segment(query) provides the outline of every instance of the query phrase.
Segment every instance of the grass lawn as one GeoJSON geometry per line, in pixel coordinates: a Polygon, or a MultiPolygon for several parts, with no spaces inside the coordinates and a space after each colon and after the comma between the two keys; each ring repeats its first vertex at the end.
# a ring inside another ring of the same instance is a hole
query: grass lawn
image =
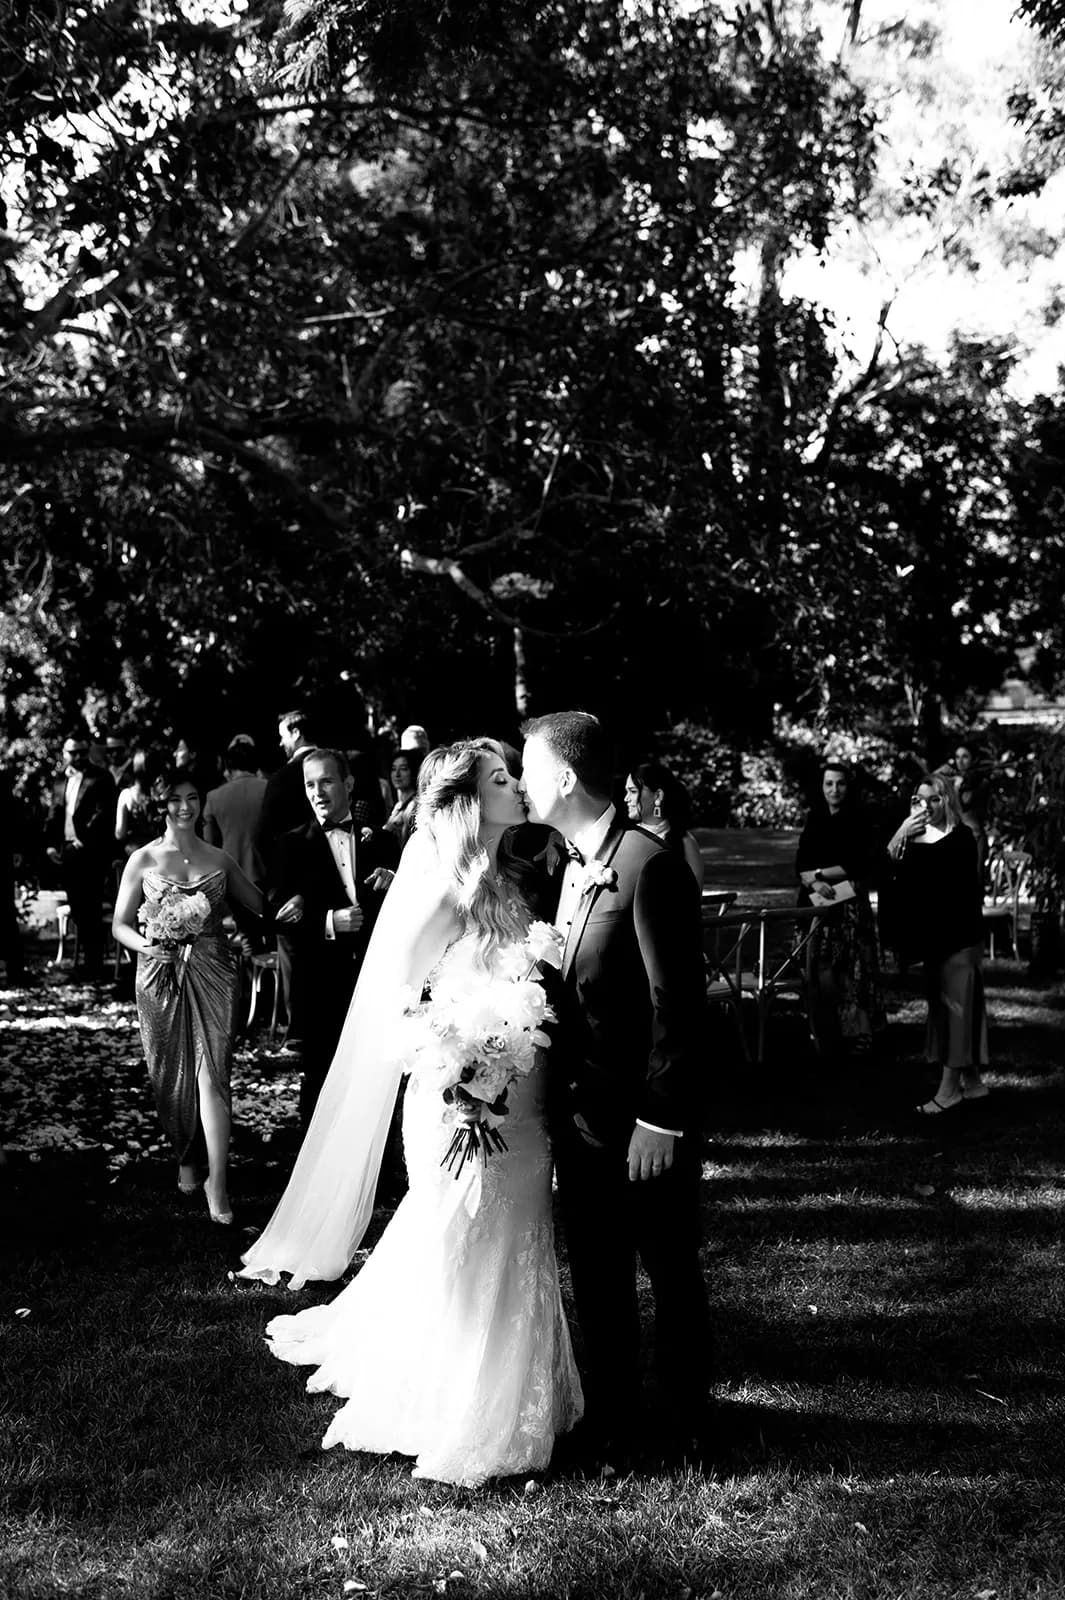
{"type": "Polygon", "coordinates": [[[306,1374],[270,1359],[260,1338],[269,1316],[336,1293],[326,1285],[296,1295],[232,1281],[245,1229],[263,1225],[288,1171],[281,1130],[295,1112],[292,1068],[265,1046],[242,1054],[235,1069],[237,1230],[209,1225],[201,1200],[182,1201],[155,1133],[131,1011],[53,977],[34,995],[0,994],[0,1124],[10,1156],[0,1176],[0,1226],[3,1230],[0,1595],[13,1597],[264,1597],[370,1595],[693,1597],[960,1597],[971,1600],[1065,1596],[1065,1198],[1061,991],[1028,986],[1018,965],[991,968],[993,1096],[934,1127],[916,1127],[906,1108],[932,1088],[919,1064],[921,1007],[906,999],[892,1017],[890,1061],[827,1075],[782,1024],[775,1068],[764,1078],[736,1062],[726,1037],[714,1054],[705,1184],[705,1268],[718,1330],[718,1393],[735,1422],[706,1472],[645,1466],[611,1476],[558,1475],[464,1492],[412,1481],[403,1462],[320,1452],[318,1443],[337,1401],[303,1393],[306,1374]]]}

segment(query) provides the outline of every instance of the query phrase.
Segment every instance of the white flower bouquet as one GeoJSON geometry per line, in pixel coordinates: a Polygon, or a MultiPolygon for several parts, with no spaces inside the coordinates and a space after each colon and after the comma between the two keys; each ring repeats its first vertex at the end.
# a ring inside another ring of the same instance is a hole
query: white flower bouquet
{"type": "Polygon", "coordinates": [[[408,1006],[394,1039],[391,1059],[414,1078],[440,1093],[456,1129],[441,1164],[458,1177],[465,1163],[508,1148],[497,1121],[507,1114],[507,1093],[511,1084],[532,1072],[537,1052],[551,1045],[542,1025],[556,1019],[548,1003],[538,966],[561,966],[562,935],[549,923],[533,922],[523,942],[498,953],[490,978],[466,968],[442,973],[429,1000],[408,1006]]]}
{"type": "Polygon", "coordinates": [[[188,960],[193,942],[206,926],[211,914],[210,900],[202,891],[184,892],[179,885],[169,884],[157,901],[143,903],[138,913],[138,922],[144,935],[151,943],[173,951],[180,950],[184,961],[188,960]]]}

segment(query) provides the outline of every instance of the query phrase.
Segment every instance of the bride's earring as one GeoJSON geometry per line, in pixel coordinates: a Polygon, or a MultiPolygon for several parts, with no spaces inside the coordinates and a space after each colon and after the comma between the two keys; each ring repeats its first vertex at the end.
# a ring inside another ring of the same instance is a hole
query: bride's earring
{"type": "Polygon", "coordinates": [[[656,819],[660,819],[662,815],[661,803],[656,800],[653,807],[653,815],[656,819]]]}

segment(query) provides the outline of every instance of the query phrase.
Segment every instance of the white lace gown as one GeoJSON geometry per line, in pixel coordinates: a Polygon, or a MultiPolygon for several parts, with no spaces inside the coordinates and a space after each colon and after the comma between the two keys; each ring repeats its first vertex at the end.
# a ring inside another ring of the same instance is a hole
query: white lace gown
{"type": "MultiPolygon", "coordinates": [[[[551,1210],[551,1162],[543,1110],[543,1061],[508,1090],[509,1111],[500,1127],[509,1148],[492,1156],[485,1167],[468,1162],[457,1179],[440,1164],[453,1133],[440,1094],[412,1078],[404,1100],[403,1130],[410,1189],[357,1277],[330,1304],[271,1320],[266,1336],[280,1360],[317,1367],[306,1387],[346,1398],[323,1438],[323,1447],[415,1456],[414,1476],[466,1486],[547,1467],[556,1436],[572,1427],[583,1410],[583,1399],[559,1291],[551,1210]]],[[[474,939],[467,935],[448,948],[431,983],[471,972],[474,939]]]]}

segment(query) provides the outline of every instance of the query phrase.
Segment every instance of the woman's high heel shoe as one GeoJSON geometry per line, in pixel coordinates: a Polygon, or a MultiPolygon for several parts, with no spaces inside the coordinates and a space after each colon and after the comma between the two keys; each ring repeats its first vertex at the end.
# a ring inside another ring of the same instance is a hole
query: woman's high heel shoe
{"type": "Polygon", "coordinates": [[[232,1209],[222,1210],[216,1210],[212,1203],[205,1183],[204,1190],[211,1222],[223,1226],[231,1226],[234,1221],[234,1213],[232,1209]]]}

